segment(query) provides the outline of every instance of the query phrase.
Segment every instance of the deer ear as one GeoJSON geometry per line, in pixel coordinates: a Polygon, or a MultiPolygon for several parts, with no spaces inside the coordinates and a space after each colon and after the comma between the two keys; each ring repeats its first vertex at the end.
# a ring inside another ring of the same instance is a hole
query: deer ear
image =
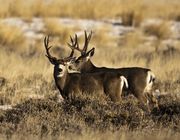
{"type": "Polygon", "coordinates": [[[87,58],[90,59],[94,54],[95,48],[93,48],[87,52],[87,58]]]}

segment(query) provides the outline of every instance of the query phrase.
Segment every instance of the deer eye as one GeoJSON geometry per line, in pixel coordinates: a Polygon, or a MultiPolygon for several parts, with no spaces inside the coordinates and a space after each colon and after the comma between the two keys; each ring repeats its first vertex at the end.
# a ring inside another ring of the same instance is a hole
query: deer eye
{"type": "Polygon", "coordinates": [[[58,72],[62,72],[62,69],[60,68],[58,68],[58,72]]]}
{"type": "Polygon", "coordinates": [[[58,72],[62,72],[63,71],[65,66],[63,65],[59,65],[57,69],[58,72]]]}
{"type": "Polygon", "coordinates": [[[69,66],[68,69],[71,70],[72,70],[72,66],[69,66]]]}

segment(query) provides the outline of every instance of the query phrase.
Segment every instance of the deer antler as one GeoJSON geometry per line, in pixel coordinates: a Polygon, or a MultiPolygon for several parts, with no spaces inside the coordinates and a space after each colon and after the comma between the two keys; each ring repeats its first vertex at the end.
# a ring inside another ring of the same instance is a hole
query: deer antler
{"type": "Polygon", "coordinates": [[[50,50],[52,46],[49,46],[49,36],[48,36],[44,38],[44,44],[46,51],[46,55],[49,59],[51,61],[53,60],[57,60],[58,59],[54,57],[50,54],[49,50],[50,50]]]}
{"type": "Polygon", "coordinates": [[[78,38],[76,33],[73,41],[73,39],[70,35],[71,45],[69,42],[68,45],[74,52],[75,49],[81,52],[83,51],[79,48],[78,38]]]}
{"type": "MultiPolygon", "coordinates": [[[[56,59],[58,58],[52,56],[49,51],[52,47],[53,46],[49,46],[49,36],[48,36],[44,38],[44,44],[46,51],[46,55],[52,64],[55,64],[59,62],[66,62],[72,59],[74,59],[76,58],[73,58],[74,50],[73,48],[69,56],[65,58],[60,59],[56,59]]],[[[71,41],[73,41],[72,38],[71,41]]]]}
{"type": "Polygon", "coordinates": [[[88,36],[87,37],[87,33],[88,32],[84,31],[85,35],[85,41],[83,49],[82,48],[83,54],[86,54],[87,48],[90,41],[92,34],[92,30],[88,36]]]}
{"type": "Polygon", "coordinates": [[[80,49],[79,45],[78,40],[77,34],[76,33],[73,41],[73,39],[70,35],[71,45],[69,42],[68,45],[73,51],[75,50],[79,50],[77,51],[81,52],[81,55],[85,55],[87,50],[88,45],[90,41],[92,34],[92,30],[91,32],[88,36],[85,30],[84,33],[85,31],[85,41],[83,49],[80,49]]]}

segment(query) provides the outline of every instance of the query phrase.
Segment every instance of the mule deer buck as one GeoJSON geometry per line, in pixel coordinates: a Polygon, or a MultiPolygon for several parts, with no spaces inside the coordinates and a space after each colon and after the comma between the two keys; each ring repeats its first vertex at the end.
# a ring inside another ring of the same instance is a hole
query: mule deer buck
{"type": "MultiPolygon", "coordinates": [[[[60,93],[64,99],[70,99],[74,97],[79,93],[92,93],[94,92],[101,93],[105,94],[110,97],[112,101],[117,102],[121,101],[121,94],[124,84],[125,84],[127,88],[127,81],[124,77],[117,73],[106,72],[90,73],[83,73],[85,74],[77,73],[70,73],[69,70],[69,66],[73,65],[75,61],[75,57],[73,57],[74,49],[72,49],[70,56],[66,57],[67,58],[57,59],[58,58],[52,56],[49,51],[52,46],[49,47],[49,37],[45,37],[44,41],[44,45],[46,50],[46,55],[51,63],[52,64],[54,65],[54,77],[56,85],[60,92],[60,93]]],[[[71,46],[75,45],[77,44],[73,44],[71,46]]]]}
{"type": "Polygon", "coordinates": [[[88,73],[107,72],[116,73],[122,75],[127,79],[128,83],[128,92],[132,94],[142,103],[148,107],[150,102],[157,107],[158,107],[157,101],[153,95],[152,97],[152,91],[151,93],[153,82],[154,84],[155,76],[151,70],[146,68],[136,67],[117,68],[97,67],[92,63],[91,58],[94,54],[95,48],[90,49],[92,50],[87,51],[88,45],[90,41],[92,35],[92,31],[88,36],[85,30],[85,41],[84,45],[82,49],[80,49],[78,42],[78,38],[76,34],[74,38],[72,37],[70,37],[72,44],[77,44],[75,45],[68,44],[68,46],[72,49],[79,51],[81,54],[82,55],[78,57],[75,62],[75,69],[81,72],[82,73],[88,73]]]}

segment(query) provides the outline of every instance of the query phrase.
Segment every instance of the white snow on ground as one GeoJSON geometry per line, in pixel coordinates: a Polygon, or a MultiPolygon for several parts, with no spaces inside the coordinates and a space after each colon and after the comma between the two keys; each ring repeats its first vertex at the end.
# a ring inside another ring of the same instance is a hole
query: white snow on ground
{"type": "Polygon", "coordinates": [[[180,40],[180,22],[172,22],[171,27],[172,32],[173,30],[174,35],[171,37],[174,39],[180,40]]]}
{"type": "Polygon", "coordinates": [[[0,110],[7,110],[12,109],[12,105],[0,105],[0,110]]]}
{"type": "MultiPolygon", "coordinates": [[[[133,27],[123,26],[120,19],[118,20],[107,19],[105,20],[94,20],[80,19],[60,18],[55,18],[58,23],[63,24],[70,27],[77,27],[81,29],[82,31],[76,33],[79,35],[83,34],[83,32],[84,30],[93,31],[96,29],[103,28],[101,27],[107,28],[105,27],[110,27],[110,31],[108,30],[109,31],[108,34],[115,37],[122,36],[127,33],[135,31],[135,28],[133,27]]],[[[27,39],[32,40],[40,39],[44,36],[43,31],[45,30],[45,26],[43,20],[43,18],[32,18],[31,20],[27,21],[20,18],[7,18],[5,19],[0,19],[0,23],[3,23],[21,28],[27,38],[27,39]]],[[[173,32],[171,39],[175,40],[179,40],[180,38],[180,22],[178,22],[172,21],[171,26],[172,27],[170,27],[173,32]]],[[[148,24],[154,24],[162,22],[162,20],[156,19],[146,19],[141,25],[142,27],[148,24]]]]}
{"type": "MultiPolygon", "coordinates": [[[[83,34],[83,31],[86,30],[90,31],[93,30],[103,27],[109,26],[113,28],[112,29],[109,34],[114,36],[118,36],[134,30],[134,28],[132,27],[125,27],[121,25],[119,20],[115,21],[116,20],[95,20],[77,19],[64,18],[60,18],[56,20],[61,24],[63,24],[70,27],[77,27],[83,30],[82,31],[80,34],[83,34]],[[115,24],[118,23],[120,24],[115,24]]],[[[24,33],[25,36],[30,39],[38,39],[42,37],[43,35],[41,32],[45,30],[44,23],[42,18],[34,18],[30,21],[26,21],[20,18],[7,18],[5,19],[0,19],[0,23],[3,23],[21,28],[24,33]]]]}
{"type": "MultiPolygon", "coordinates": [[[[112,29],[109,34],[112,35],[116,36],[123,35],[128,32],[132,32],[134,31],[134,27],[130,27],[121,25],[121,20],[96,20],[78,19],[62,18],[58,18],[57,21],[61,24],[63,24],[70,27],[78,27],[82,29],[82,31],[85,30],[92,30],[97,29],[101,27],[105,27],[108,26],[112,27],[112,29]]],[[[0,22],[3,23],[21,28],[24,33],[26,37],[31,38],[40,38],[43,34],[40,32],[44,31],[44,23],[42,18],[34,18],[30,21],[26,21],[20,18],[8,18],[4,19],[1,19],[0,22]]],[[[172,22],[171,26],[171,30],[176,34],[176,38],[179,39],[180,37],[180,22],[172,22]]],[[[162,22],[162,20],[156,19],[149,19],[145,21],[140,25],[144,26],[148,24],[154,24],[162,22]]]]}

